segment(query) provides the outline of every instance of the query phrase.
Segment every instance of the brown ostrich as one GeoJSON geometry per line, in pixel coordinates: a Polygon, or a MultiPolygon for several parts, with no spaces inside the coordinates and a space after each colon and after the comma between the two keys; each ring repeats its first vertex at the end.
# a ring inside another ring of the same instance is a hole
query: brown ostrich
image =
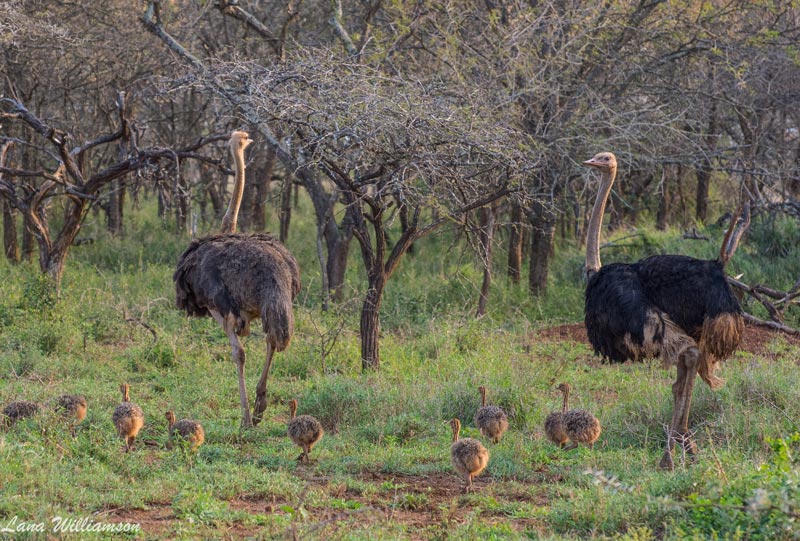
{"type": "Polygon", "coordinates": [[[64,417],[69,420],[69,426],[72,436],[75,437],[75,426],[85,419],[87,412],[87,401],[85,397],[80,395],[64,394],[57,399],[55,409],[64,417]]]}
{"type": "Polygon", "coordinates": [[[298,407],[298,403],[296,399],[289,400],[290,414],[290,420],[287,427],[287,432],[292,441],[303,450],[297,460],[303,462],[308,462],[310,453],[314,445],[322,438],[324,433],[321,423],[315,418],[309,415],[304,415],[296,416],[296,412],[298,407]]]}
{"type": "Polygon", "coordinates": [[[486,406],[486,387],[482,385],[478,389],[481,396],[481,406],[477,411],[474,417],[474,422],[484,437],[497,444],[503,435],[507,430],[509,425],[507,417],[503,410],[500,407],[492,405],[486,406]]]}
{"type": "Polygon", "coordinates": [[[450,423],[452,429],[453,441],[451,448],[451,462],[456,471],[465,479],[464,493],[469,493],[472,489],[472,479],[482,472],[488,464],[489,458],[489,453],[479,440],[472,438],[467,438],[459,439],[461,424],[459,419],[453,419],[450,423]]]}
{"type": "Polygon", "coordinates": [[[141,407],[129,401],[129,385],[124,383],[119,387],[122,394],[122,403],[117,406],[114,411],[112,416],[112,420],[120,437],[124,438],[126,443],[125,452],[129,452],[133,447],[137,435],[144,424],[144,415],[141,407]]]}
{"type": "Polygon", "coordinates": [[[549,440],[563,449],[569,439],[564,428],[563,418],[568,408],[568,396],[569,388],[567,384],[563,383],[556,388],[562,392],[563,401],[561,411],[551,413],[546,417],[544,425],[546,435],[549,440]]]}
{"type": "Polygon", "coordinates": [[[205,439],[204,429],[200,423],[193,420],[186,419],[182,419],[176,422],[176,417],[174,411],[167,411],[165,414],[168,424],[168,431],[169,439],[167,445],[168,450],[172,448],[175,440],[178,438],[186,443],[190,452],[195,452],[200,445],[204,443],[205,439]]]}
{"type": "Polygon", "coordinates": [[[593,448],[594,443],[599,437],[601,433],[601,426],[599,420],[592,414],[586,410],[578,409],[569,409],[568,405],[571,388],[568,384],[562,383],[557,387],[563,394],[563,413],[561,416],[560,424],[564,434],[571,442],[567,447],[561,445],[564,450],[569,450],[578,447],[579,443],[585,443],[589,448],[593,448]]]}
{"type": "Polygon", "coordinates": [[[599,250],[600,232],[606,203],[617,172],[617,162],[613,153],[601,152],[583,164],[601,171],[602,180],[587,230],[586,270],[588,279],[585,295],[585,323],[590,341],[596,353],[613,362],[620,362],[660,356],[666,366],[676,365],[677,377],[672,389],[674,403],[667,447],[660,462],[660,468],[674,470],[672,453],[676,441],[680,441],[687,453],[696,454],[696,446],[689,436],[688,419],[695,376],[699,375],[713,390],[723,383],[714,373],[717,364],[731,355],[739,345],[744,329],[742,311],[726,280],[724,266],[734,253],[740,238],[749,223],[749,208],[745,205],[742,220],[733,218],[717,260],[702,260],[680,255],[655,255],[631,264],[615,263],[601,267],[599,250]]]}
{"type": "Polygon", "coordinates": [[[191,316],[201,317],[211,315],[223,329],[228,337],[237,369],[243,427],[251,427],[259,423],[267,404],[267,380],[274,353],[282,351],[288,347],[294,328],[292,303],[300,289],[300,272],[296,260],[282,244],[269,234],[236,235],[236,223],[245,180],[244,150],[251,142],[246,132],[233,131],[230,141],[230,149],[234,159],[236,174],[232,198],[222,223],[221,233],[192,242],[179,258],[174,276],[177,306],[191,316]],[[256,390],[256,396],[251,417],[245,383],[245,352],[238,337],[248,336],[250,320],[260,317],[266,338],[266,358],[256,390]]]}
{"type": "Polygon", "coordinates": [[[4,407],[2,412],[5,426],[11,426],[21,419],[29,418],[39,413],[41,407],[37,403],[25,400],[18,401],[12,401],[4,407]]]}

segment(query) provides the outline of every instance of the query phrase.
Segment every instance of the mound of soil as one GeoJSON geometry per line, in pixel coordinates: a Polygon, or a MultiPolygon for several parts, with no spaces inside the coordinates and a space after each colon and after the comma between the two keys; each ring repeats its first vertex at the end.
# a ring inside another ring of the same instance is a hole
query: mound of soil
{"type": "MultiPolygon", "coordinates": [[[[800,337],[794,336],[761,326],[746,325],[744,337],[738,350],[761,355],[770,355],[769,344],[775,340],[783,340],[792,345],[800,347],[800,337]]],[[[534,340],[551,341],[570,341],[588,344],[588,339],[584,323],[574,323],[535,330],[534,340]]]]}

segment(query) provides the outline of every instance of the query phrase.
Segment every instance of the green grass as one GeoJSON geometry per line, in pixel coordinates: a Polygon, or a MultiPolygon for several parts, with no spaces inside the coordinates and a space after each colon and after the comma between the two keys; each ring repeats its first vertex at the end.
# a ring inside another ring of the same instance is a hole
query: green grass
{"type": "MultiPolygon", "coordinates": [[[[794,539],[798,509],[800,389],[799,349],[778,336],[763,356],[740,352],[724,365],[726,384],[718,393],[697,385],[690,422],[701,450],[698,460],[670,474],[656,470],[671,409],[671,374],[657,363],[602,365],[585,344],[539,341],[532,330],[556,323],[580,321],[582,308],[581,253],[568,242],[559,247],[553,264],[549,295],[535,299],[497,274],[486,318],[472,318],[481,276],[473,257],[455,246],[448,231],[420,242],[389,283],[382,309],[381,370],[361,374],[357,328],[364,283],[356,246],[348,273],[347,300],[327,313],[319,312],[319,274],[307,224],[297,223],[288,244],[302,264],[304,288],[296,304],[297,327],[291,347],[276,357],[269,383],[270,404],[257,430],[241,433],[235,371],[225,336],[211,319],[187,319],[173,307],[172,265],[186,242],[143,211],[130,211],[127,239],[111,239],[95,224],[84,229],[97,242],[72,249],[58,303],[42,284],[35,266],[0,263],[0,403],[22,398],[48,403],[63,392],[85,394],[90,412],[73,439],[58,418],[48,413],[0,433],[0,527],[14,520],[51,525],[53,517],[141,523],[143,531],[129,537],[146,539],[251,538],[358,539],[794,539]],[[512,428],[498,445],[489,446],[492,458],[474,494],[463,496],[449,462],[449,418],[462,418],[464,436],[481,437],[471,421],[479,400],[477,385],[487,384],[490,400],[508,411],[512,428]],[[543,438],[542,419],[560,405],[554,385],[563,379],[574,386],[574,405],[594,411],[605,427],[596,448],[562,452],[543,438]],[[322,421],[327,432],[307,467],[294,461],[299,452],[284,435],[290,397],[322,421]],[[110,421],[122,381],[131,383],[131,398],[143,407],[147,420],[135,451],[126,455],[110,421]],[[167,409],[203,422],[207,441],[194,456],[165,449],[167,409]]],[[[780,223],[777,247],[765,224],[757,224],[730,271],[786,290],[798,274],[796,228],[780,223]]],[[[631,246],[604,252],[604,261],[628,260],[663,251],[713,258],[723,231],[709,227],[713,242],[681,241],[678,234],[644,231],[631,246]]],[[[263,336],[257,331],[244,341],[248,354],[248,391],[253,392],[264,353],[263,336]]],[[[33,532],[18,538],[46,538],[33,532]]]]}

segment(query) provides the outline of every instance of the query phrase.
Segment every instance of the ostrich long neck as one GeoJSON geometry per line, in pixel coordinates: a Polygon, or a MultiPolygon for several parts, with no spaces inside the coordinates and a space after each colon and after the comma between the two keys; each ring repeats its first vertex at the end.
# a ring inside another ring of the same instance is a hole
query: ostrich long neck
{"type": "Polygon", "coordinates": [[[566,412],[568,409],[568,403],[569,389],[565,389],[564,391],[563,389],[563,395],[562,412],[566,412]]]}
{"type": "Polygon", "coordinates": [[[600,254],[599,250],[601,229],[607,201],[609,195],[616,175],[616,168],[613,168],[608,171],[602,171],[601,185],[594,204],[591,217],[588,226],[586,260],[585,266],[588,273],[593,273],[599,271],[601,267],[600,254]]]}
{"type": "Polygon", "coordinates": [[[245,179],[244,147],[240,146],[231,150],[233,156],[235,168],[235,184],[230,202],[222,221],[221,230],[223,234],[235,233],[237,228],[237,219],[242,199],[245,179]]]}

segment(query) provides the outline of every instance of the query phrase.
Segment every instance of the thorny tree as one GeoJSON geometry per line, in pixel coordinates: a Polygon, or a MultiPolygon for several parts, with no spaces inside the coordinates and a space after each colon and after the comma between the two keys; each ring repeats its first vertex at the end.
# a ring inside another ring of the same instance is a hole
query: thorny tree
{"type": "Polygon", "coordinates": [[[338,217],[342,228],[349,228],[359,243],[367,277],[367,291],[361,314],[362,365],[367,369],[379,366],[379,311],[385,285],[411,244],[449,221],[460,221],[466,213],[511,193],[537,160],[527,152],[523,133],[493,121],[498,108],[478,88],[449,86],[437,77],[426,78],[396,72],[390,73],[321,47],[295,54],[283,63],[265,66],[255,62],[202,62],[188,52],[165,31],[152,7],[143,18],[147,28],[183,57],[195,71],[199,86],[220,96],[262,134],[285,166],[311,194],[321,229],[338,217]],[[395,241],[388,237],[393,224],[403,212],[408,219],[395,241]],[[343,204],[332,214],[332,202],[343,204]]]}
{"type": "Polygon", "coordinates": [[[113,133],[98,135],[92,140],[76,146],[69,132],[50,126],[18,101],[10,98],[0,98],[0,117],[6,122],[23,123],[31,128],[37,139],[29,141],[0,135],[0,195],[11,207],[22,213],[26,226],[33,230],[38,246],[40,268],[59,289],[68,252],[79,232],[88,210],[101,191],[111,183],[131,173],[155,165],[162,159],[175,161],[193,157],[215,163],[195,152],[210,142],[221,140],[223,136],[202,138],[180,150],[157,148],[139,149],[137,145],[138,133],[126,115],[125,94],[120,92],[117,97],[118,129],[113,133]],[[13,165],[14,147],[26,147],[36,150],[33,169],[21,169],[13,165]],[[63,217],[55,227],[50,219],[51,211],[63,208],[63,217]],[[103,153],[109,148],[116,148],[110,155],[103,153]]]}

